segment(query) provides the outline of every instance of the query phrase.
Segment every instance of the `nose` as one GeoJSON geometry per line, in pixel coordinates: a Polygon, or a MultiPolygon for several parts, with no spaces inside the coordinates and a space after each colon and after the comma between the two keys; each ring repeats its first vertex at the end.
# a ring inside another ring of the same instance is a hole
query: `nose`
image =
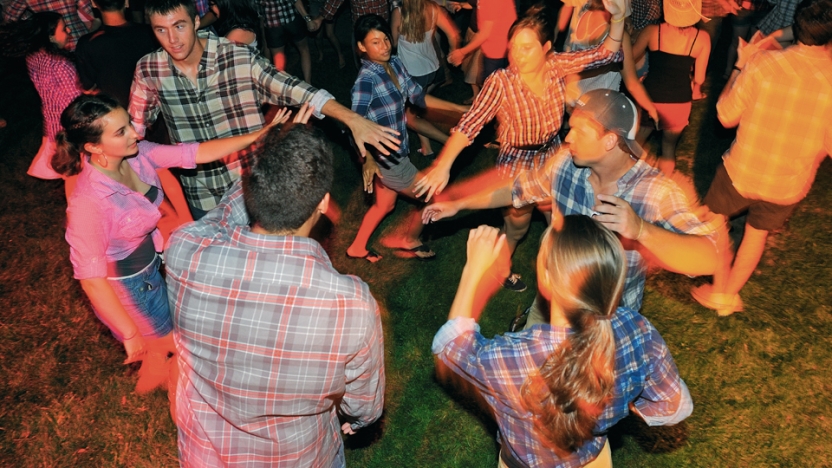
{"type": "Polygon", "coordinates": [[[566,136],[564,140],[568,143],[571,143],[573,139],[572,134],[573,136],[574,130],[575,129],[570,129],[566,136]]]}

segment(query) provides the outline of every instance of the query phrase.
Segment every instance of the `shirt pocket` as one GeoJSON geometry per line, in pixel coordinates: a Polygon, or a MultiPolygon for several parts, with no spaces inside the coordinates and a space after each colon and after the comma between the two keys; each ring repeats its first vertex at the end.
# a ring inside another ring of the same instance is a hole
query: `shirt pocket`
{"type": "Polygon", "coordinates": [[[126,240],[131,239],[140,239],[152,233],[162,215],[154,205],[152,209],[143,209],[138,207],[128,210],[119,217],[117,224],[118,233],[114,233],[116,237],[126,240]]]}

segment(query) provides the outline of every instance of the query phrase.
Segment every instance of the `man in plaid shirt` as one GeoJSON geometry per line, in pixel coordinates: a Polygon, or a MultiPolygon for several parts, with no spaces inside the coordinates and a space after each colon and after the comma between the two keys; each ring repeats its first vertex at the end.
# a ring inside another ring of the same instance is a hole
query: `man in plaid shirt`
{"type": "MultiPolygon", "coordinates": [[[[669,270],[690,275],[708,275],[713,273],[717,264],[715,241],[718,224],[701,222],[692,212],[686,196],[675,183],[639,159],[643,151],[634,140],[638,124],[637,112],[634,104],[622,94],[615,91],[600,89],[587,92],[578,101],[570,122],[571,129],[565,140],[567,144],[541,168],[524,171],[495,188],[489,188],[456,201],[432,204],[424,209],[423,222],[430,222],[452,216],[459,210],[493,208],[512,205],[516,207],[553,200],[553,218],[573,214],[582,214],[593,217],[618,235],[624,245],[628,268],[621,306],[638,311],[641,307],[647,267],[646,256],[669,270]]],[[[548,322],[540,313],[539,304],[531,308],[530,323],[548,322]]]]}
{"type": "Polygon", "coordinates": [[[793,31],[798,43],[784,50],[758,50],[773,42],[773,37],[740,48],[738,61],[717,103],[718,118],[727,127],[738,126],[736,139],[723,157],[723,165],[719,168],[703,202],[716,213],[730,218],[747,212],[743,238],[734,259],[726,239],[720,251],[725,253],[715,274],[713,285],[704,285],[691,291],[699,303],[723,316],[742,310],[742,301],[739,294],[761,259],[769,232],[781,229],[799,201],[805,197],[813,182],[819,165],[832,150],[832,0],[815,0],[801,3],[795,16],[793,31]]]}
{"type": "MultiPolygon", "coordinates": [[[[316,117],[330,116],[342,122],[351,130],[357,145],[363,156],[365,144],[371,144],[387,155],[387,148],[398,150],[397,131],[370,122],[341,105],[326,90],[319,90],[292,76],[276,70],[267,60],[232,42],[208,32],[197,33],[200,23],[192,0],[147,0],[146,13],[162,49],[141,59],[136,68],[129,111],[137,131],[143,136],[147,126],[154,122],[160,111],[164,116],[173,143],[198,142],[248,133],[260,129],[266,123],[259,107],[265,103],[286,106],[296,106],[308,102],[314,107],[316,117]]],[[[195,220],[217,205],[223,195],[249,166],[250,148],[211,165],[199,165],[195,171],[185,172],[181,175],[183,189],[195,220]]]]}
{"type": "Polygon", "coordinates": [[[282,134],[276,127],[266,136],[250,174],[231,188],[215,210],[172,235],[166,254],[168,282],[180,371],[176,408],[180,464],[184,467],[253,466],[298,467],[345,467],[342,433],[349,434],[375,421],[382,413],[385,386],[383,336],[378,305],[363,280],[336,272],[321,244],[308,237],[313,226],[327,210],[334,175],[332,151],[319,132],[297,126],[282,134]]]}

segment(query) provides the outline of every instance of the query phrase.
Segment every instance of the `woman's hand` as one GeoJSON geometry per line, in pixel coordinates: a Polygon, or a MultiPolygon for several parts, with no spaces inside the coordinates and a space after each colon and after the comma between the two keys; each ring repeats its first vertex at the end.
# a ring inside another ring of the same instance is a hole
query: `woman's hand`
{"type": "Polygon", "coordinates": [[[134,336],[123,341],[123,345],[127,354],[127,358],[123,364],[127,364],[143,360],[147,352],[145,340],[137,330],[134,336]]]}
{"type": "Polygon", "coordinates": [[[293,124],[307,124],[310,118],[313,114],[315,110],[313,106],[308,103],[303,103],[299,109],[293,120],[293,124]]]}
{"type": "MultiPolygon", "coordinates": [[[[494,266],[503,257],[507,258],[506,237],[499,229],[491,226],[482,225],[477,228],[470,231],[467,246],[467,261],[465,268],[468,272],[476,277],[481,277],[494,266]]],[[[496,277],[503,278],[507,275],[497,274],[496,277]]],[[[506,262],[500,262],[500,266],[508,266],[501,264],[506,262]]]]}
{"type": "Polygon", "coordinates": [[[422,178],[417,181],[414,187],[414,193],[416,197],[420,197],[426,193],[427,193],[425,200],[426,202],[430,201],[434,194],[440,194],[447,185],[450,177],[450,170],[440,166],[436,166],[428,170],[428,171],[422,178]]]}
{"type": "Polygon", "coordinates": [[[610,14],[613,20],[617,21],[624,17],[628,16],[631,12],[629,0],[602,0],[605,8],[610,14]]]}
{"type": "Polygon", "coordinates": [[[375,161],[369,154],[365,159],[362,169],[363,182],[363,186],[364,190],[368,193],[373,193],[374,176],[378,176],[379,178],[383,178],[383,177],[375,161]]]}
{"type": "Polygon", "coordinates": [[[458,213],[459,209],[455,203],[450,201],[448,202],[442,202],[429,205],[424,208],[422,214],[422,220],[423,224],[428,224],[446,218],[451,217],[458,213]]]}
{"type": "Polygon", "coordinates": [[[456,66],[460,65],[464,59],[466,55],[462,49],[456,49],[448,54],[447,60],[451,65],[456,66]]]}

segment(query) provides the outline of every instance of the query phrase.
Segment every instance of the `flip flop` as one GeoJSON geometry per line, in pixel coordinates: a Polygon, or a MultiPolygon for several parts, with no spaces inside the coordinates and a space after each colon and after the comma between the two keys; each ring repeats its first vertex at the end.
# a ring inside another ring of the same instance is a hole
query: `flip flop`
{"type": "Polygon", "coordinates": [[[381,260],[383,257],[377,253],[370,249],[369,248],[366,255],[358,257],[354,256],[349,256],[351,255],[345,253],[346,257],[353,260],[365,260],[370,263],[375,263],[381,260]]]}
{"type": "Polygon", "coordinates": [[[403,248],[401,247],[393,249],[398,251],[403,252],[419,260],[426,261],[434,260],[437,254],[424,244],[419,244],[421,245],[411,248],[403,248]]]}

